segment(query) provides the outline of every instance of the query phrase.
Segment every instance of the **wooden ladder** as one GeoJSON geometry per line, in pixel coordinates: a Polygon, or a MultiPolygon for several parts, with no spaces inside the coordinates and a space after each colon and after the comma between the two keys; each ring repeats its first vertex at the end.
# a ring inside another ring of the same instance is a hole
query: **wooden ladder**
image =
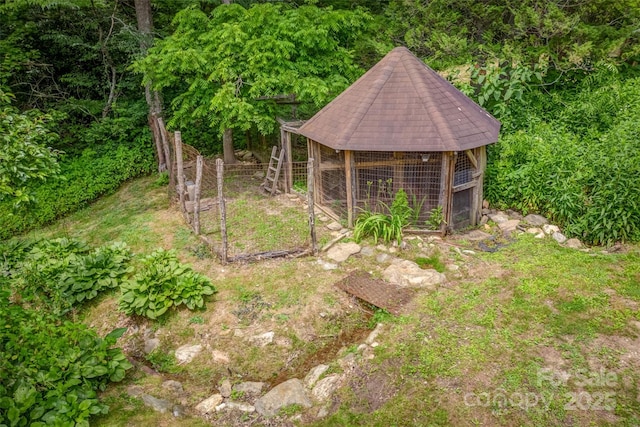
{"type": "Polygon", "coordinates": [[[282,165],[284,158],[285,150],[280,150],[279,156],[276,156],[277,152],[277,147],[273,146],[268,169],[266,174],[264,183],[262,185],[263,189],[268,192],[273,196],[277,191],[277,186],[280,173],[282,165]]]}

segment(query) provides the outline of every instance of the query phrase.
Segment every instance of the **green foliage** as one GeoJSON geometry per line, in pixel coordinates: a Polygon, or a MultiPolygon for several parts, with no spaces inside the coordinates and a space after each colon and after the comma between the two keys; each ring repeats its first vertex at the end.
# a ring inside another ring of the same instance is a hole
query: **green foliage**
{"type": "Polygon", "coordinates": [[[0,245],[0,254],[4,259],[4,267],[1,273],[10,280],[16,298],[24,304],[58,315],[63,315],[77,305],[96,297],[100,292],[117,287],[132,270],[129,264],[131,254],[126,244],[118,242],[92,250],[80,241],[62,238],[60,239],[44,240],[34,243],[12,243],[0,245]]]}
{"type": "Polygon", "coordinates": [[[58,176],[60,168],[56,160],[57,153],[50,148],[53,142],[57,139],[58,135],[50,131],[46,123],[51,120],[51,116],[38,113],[22,114],[1,102],[4,94],[0,89],[0,201],[7,199],[12,203],[18,205],[32,199],[32,189],[28,185],[34,181],[44,181],[58,176]]]}
{"type": "Polygon", "coordinates": [[[416,264],[421,268],[426,269],[428,268],[433,269],[441,273],[445,271],[446,266],[440,258],[440,253],[436,253],[428,257],[417,257],[415,260],[416,264]]]}
{"type": "Polygon", "coordinates": [[[205,303],[204,296],[214,294],[216,291],[208,278],[193,271],[190,267],[179,262],[174,251],[160,249],[145,257],[142,261],[142,267],[132,279],[122,285],[122,295],[119,302],[119,308],[127,314],[135,314],[155,319],[163,315],[169,308],[184,305],[191,310],[203,308],[205,303]]]}
{"type": "Polygon", "coordinates": [[[498,145],[491,150],[486,182],[487,198],[492,202],[504,207],[510,206],[525,212],[538,212],[548,216],[563,226],[565,232],[592,244],[610,244],[616,241],[640,241],[640,195],[636,189],[640,186],[639,136],[637,123],[640,118],[640,78],[624,80],[614,74],[604,85],[594,90],[591,79],[585,79],[576,95],[564,92],[564,99],[554,106],[548,104],[544,106],[549,112],[532,119],[529,128],[504,135],[498,145]]]}
{"type": "Polygon", "coordinates": [[[112,347],[126,329],[116,329],[102,339],[84,325],[64,322],[42,310],[29,309],[10,302],[8,289],[0,288],[0,418],[6,425],[17,426],[71,425],[88,426],[90,416],[107,412],[109,408],[98,400],[97,391],[104,390],[109,381],[120,381],[124,378],[126,370],[132,367],[120,349],[112,347]]]}
{"type": "Polygon", "coordinates": [[[354,239],[358,242],[368,236],[372,236],[377,244],[378,239],[382,239],[386,243],[396,241],[399,245],[402,241],[404,227],[409,226],[410,220],[413,216],[413,209],[409,206],[407,194],[402,188],[396,194],[390,208],[380,201],[380,205],[388,211],[388,214],[379,213],[367,210],[364,211],[357,217],[354,228],[354,239]]]}
{"type": "Polygon", "coordinates": [[[430,230],[439,230],[443,224],[447,224],[444,217],[443,209],[442,205],[438,205],[437,207],[432,209],[429,214],[429,218],[425,221],[427,226],[430,230]]]}
{"type": "Polygon", "coordinates": [[[297,100],[319,107],[337,95],[362,73],[354,63],[350,47],[358,38],[370,17],[361,10],[352,11],[321,9],[314,6],[291,7],[283,4],[265,3],[252,5],[248,10],[236,3],[215,8],[210,16],[194,8],[188,8],[178,13],[174,20],[175,31],[149,51],[148,56],[135,64],[134,69],[145,74],[145,81],[152,82],[157,89],[176,91],[177,95],[172,102],[174,113],[169,124],[185,127],[203,125],[214,127],[220,135],[225,129],[232,128],[245,131],[254,126],[263,134],[270,134],[278,126],[275,119],[279,106],[271,97],[281,95],[295,94],[297,100]]]}
{"type": "Polygon", "coordinates": [[[151,171],[155,167],[148,134],[129,143],[106,143],[100,146],[85,149],[80,156],[66,159],[61,162],[61,173],[64,179],[46,183],[30,188],[36,203],[21,206],[16,210],[11,203],[0,203],[0,239],[6,239],[17,233],[23,232],[51,222],[69,213],[77,210],[101,196],[115,191],[123,182],[151,171]]]}

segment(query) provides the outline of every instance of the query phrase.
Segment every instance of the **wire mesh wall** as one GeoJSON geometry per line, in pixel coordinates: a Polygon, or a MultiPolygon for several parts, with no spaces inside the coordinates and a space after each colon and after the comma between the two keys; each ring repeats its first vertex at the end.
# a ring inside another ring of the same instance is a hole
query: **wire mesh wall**
{"type": "MultiPolygon", "coordinates": [[[[311,247],[308,213],[303,206],[306,201],[304,196],[281,194],[276,197],[268,197],[261,187],[263,183],[268,165],[257,162],[245,162],[223,166],[222,189],[225,205],[225,222],[221,213],[219,196],[218,174],[216,159],[204,159],[200,189],[200,208],[198,215],[200,234],[216,253],[225,255],[229,261],[272,257],[268,254],[283,255],[305,252],[311,247]]],[[[193,227],[196,174],[196,160],[199,155],[198,149],[182,143],[183,174],[185,181],[185,207],[187,220],[193,227]]],[[[301,190],[306,188],[306,162],[294,164],[295,181],[301,190]]],[[[178,200],[177,179],[172,179],[170,185],[170,197],[174,200],[178,200]]],[[[178,173],[176,166],[178,162],[173,160],[174,178],[178,173]]]]}
{"type": "Polygon", "coordinates": [[[351,186],[356,216],[359,210],[368,210],[387,213],[398,191],[402,189],[407,193],[410,205],[415,212],[412,222],[412,228],[427,228],[427,222],[433,209],[443,204],[443,154],[438,152],[425,153],[377,152],[353,152],[351,164],[345,164],[345,154],[318,144],[313,150],[319,157],[320,182],[318,186],[319,204],[328,209],[342,219],[346,219],[348,214],[347,199],[347,185],[351,186]],[[348,168],[351,181],[347,182],[347,170],[348,168]]]}

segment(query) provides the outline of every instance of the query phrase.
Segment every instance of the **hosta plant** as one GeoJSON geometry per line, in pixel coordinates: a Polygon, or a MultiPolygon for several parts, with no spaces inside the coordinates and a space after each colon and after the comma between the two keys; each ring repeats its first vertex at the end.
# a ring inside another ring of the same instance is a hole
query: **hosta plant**
{"type": "Polygon", "coordinates": [[[143,259],[141,267],[133,278],[121,285],[122,293],[119,303],[119,309],[128,314],[135,314],[152,319],[156,319],[166,313],[169,308],[184,305],[191,310],[204,307],[205,301],[205,296],[214,294],[216,290],[208,278],[192,270],[190,266],[180,263],[174,251],[159,249],[143,259]]]}

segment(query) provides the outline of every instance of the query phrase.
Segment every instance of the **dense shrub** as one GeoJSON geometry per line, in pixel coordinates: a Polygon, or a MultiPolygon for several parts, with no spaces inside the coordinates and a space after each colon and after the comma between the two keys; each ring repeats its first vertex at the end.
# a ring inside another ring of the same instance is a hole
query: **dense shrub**
{"type": "Polygon", "coordinates": [[[191,310],[204,307],[204,296],[215,294],[216,290],[208,278],[195,272],[187,265],[181,264],[173,251],[166,251],[160,248],[142,260],[142,267],[131,280],[122,284],[122,294],[119,304],[120,309],[127,314],[135,314],[155,319],[163,315],[169,308],[184,305],[191,310]]]}
{"type": "Polygon", "coordinates": [[[148,137],[141,137],[128,144],[106,143],[95,148],[86,148],[79,157],[67,158],[60,162],[63,179],[43,184],[35,188],[33,192],[37,203],[15,209],[10,202],[0,204],[0,239],[5,239],[22,232],[44,225],[85,206],[99,197],[113,192],[124,182],[130,179],[152,171],[154,164],[152,145],[148,137]]]}
{"type": "Polygon", "coordinates": [[[104,390],[109,381],[120,381],[131,366],[120,349],[112,347],[125,329],[117,329],[102,339],[86,326],[63,321],[45,311],[29,309],[10,302],[9,292],[6,288],[7,280],[0,278],[0,419],[4,425],[17,426],[42,426],[46,425],[69,426],[89,426],[88,420],[91,415],[107,412],[108,407],[98,400],[97,390],[104,390]]]}
{"type": "Polygon", "coordinates": [[[545,121],[533,120],[529,129],[517,131],[503,136],[497,146],[492,148],[487,173],[486,197],[493,203],[502,207],[513,207],[525,212],[536,212],[546,215],[563,226],[565,232],[592,244],[610,244],[616,241],[640,241],[640,167],[640,132],[636,124],[640,121],[640,78],[623,81],[615,79],[597,90],[592,90],[588,79],[580,92],[562,108],[558,107],[557,118],[547,117],[545,121]]]}
{"type": "Polygon", "coordinates": [[[133,269],[129,264],[131,253],[126,245],[118,242],[92,250],[82,242],[70,239],[61,238],[29,243],[20,242],[0,245],[0,256],[4,261],[0,275],[10,281],[15,300],[26,306],[44,310],[56,315],[63,315],[82,302],[95,298],[100,292],[118,287],[124,279],[133,269]]]}

